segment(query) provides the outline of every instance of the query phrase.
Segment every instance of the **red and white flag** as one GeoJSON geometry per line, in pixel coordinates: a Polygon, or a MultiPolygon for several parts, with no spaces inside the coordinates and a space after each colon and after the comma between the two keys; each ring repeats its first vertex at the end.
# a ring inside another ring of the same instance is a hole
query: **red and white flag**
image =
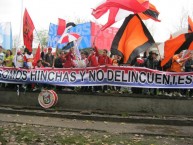
{"type": "Polygon", "coordinates": [[[59,40],[58,43],[62,43],[60,44],[64,43],[68,43],[79,39],[77,38],[80,38],[80,35],[76,33],[63,33],[63,34],[59,40]]]}
{"type": "Polygon", "coordinates": [[[109,15],[107,23],[101,28],[102,32],[104,30],[116,22],[128,16],[129,14],[134,13],[138,13],[146,11],[149,7],[149,1],[147,0],[142,1],[141,3],[137,0],[106,0],[105,2],[101,4],[92,11],[92,15],[97,19],[101,17],[103,15],[109,10],[109,15]]]}
{"type": "Polygon", "coordinates": [[[32,20],[31,19],[31,18],[28,13],[27,9],[26,8],[24,13],[23,20],[23,36],[24,44],[29,51],[32,52],[33,34],[33,32],[35,28],[32,20]]]}

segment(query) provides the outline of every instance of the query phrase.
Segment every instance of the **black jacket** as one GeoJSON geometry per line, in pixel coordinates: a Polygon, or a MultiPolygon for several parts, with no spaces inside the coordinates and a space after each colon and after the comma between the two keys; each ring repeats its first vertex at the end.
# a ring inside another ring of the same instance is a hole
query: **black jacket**
{"type": "Polygon", "coordinates": [[[193,60],[191,59],[190,59],[186,61],[185,64],[185,72],[192,72],[193,70],[193,68],[190,66],[193,65],[193,60]]]}

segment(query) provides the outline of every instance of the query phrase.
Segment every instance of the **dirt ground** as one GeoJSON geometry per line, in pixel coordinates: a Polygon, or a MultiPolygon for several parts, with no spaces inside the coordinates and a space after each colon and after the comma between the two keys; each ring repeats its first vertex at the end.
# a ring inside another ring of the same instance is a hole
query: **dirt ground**
{"type": "Polygon", "coordinates": [[[56,145],[193,145],[193,138],[186,137],[164,136],[157,136],[138,134],[116,133],[111,133],[103,131],[98,131],[86,129],[73,129],[61,127],[49,126],[39,125],[35,125],[23,123],[15,123],[0,121],[0,145],[56,145]]]}

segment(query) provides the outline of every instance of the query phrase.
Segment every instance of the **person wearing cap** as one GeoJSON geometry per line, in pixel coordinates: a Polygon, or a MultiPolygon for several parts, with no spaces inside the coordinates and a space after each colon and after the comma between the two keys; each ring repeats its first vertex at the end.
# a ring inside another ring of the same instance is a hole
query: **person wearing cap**
{"type": "MultiPolygon", "coordinates": [[[[160,68],[160,62],[157,58],[158,54],[154,51],[150,51],[149,54],[149,55],[146,60],[144,64],[145,66],[145,67],[155,70],[159,70],[160,68]]],[[[152,95],[156,95],[157,93],[157,89],[152,88],[150,89],[145,88],[144,90],[143,88],[143,94],[147,95],[148,94],[150,93],[152,95]]]]}
{"type": "Polygon", "coordinates": [[[5,57],[5,52],[4,54],[3,49],[1,45],[0,47],[0,66],[3,66],[5,57]]]}
{"type": "Polygon", "coordinates": [[[52,53],[52,48],[50,47],[49,46],[48,51],[45,56],[43,60],[43,63],[44,67],[54,67],[54,60],[55,58],[53,54],[52,53]]]}

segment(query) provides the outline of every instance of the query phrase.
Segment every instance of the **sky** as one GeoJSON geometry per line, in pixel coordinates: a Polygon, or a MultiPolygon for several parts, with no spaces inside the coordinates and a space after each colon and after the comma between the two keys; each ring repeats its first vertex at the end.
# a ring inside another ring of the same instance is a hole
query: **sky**
{"type": "MultiPolygon", "coordinates": [[[[32,19],[34,23],[36,30],[40,30],[44,29],[48,30],[50,22],[57,24],[57,19],[62,18],[69,21],[80,19],[84,21],[92,21],[96,22],[100,24],[104,24],[107,20],[107,15],[106,15],[98,20],[95,20],[91,14],[92,10],[95,6],[101,2],[101,0],[0,0],[0,22],[11,22],[13,35],[20,35],[21,37],[22,31],[21,32],[22,25],[23,13],[25,8],[27,8],[28,12],[32,19]]],[[[155,5],[160,13],[159,18],[162,22],[156,22],[148,19],[145,23],[148,27],[154,38],[156,42],[162,42],[168,39],[171,33],[173,33],[179,29],[178,27],[184,15],[186,20],[189,14],[193,20],[193,0],[150,0],[151,3],[155,5]]],[[[122,22],[121,21],[112,26],[116,27],[120,27],[122,22]]]]}

